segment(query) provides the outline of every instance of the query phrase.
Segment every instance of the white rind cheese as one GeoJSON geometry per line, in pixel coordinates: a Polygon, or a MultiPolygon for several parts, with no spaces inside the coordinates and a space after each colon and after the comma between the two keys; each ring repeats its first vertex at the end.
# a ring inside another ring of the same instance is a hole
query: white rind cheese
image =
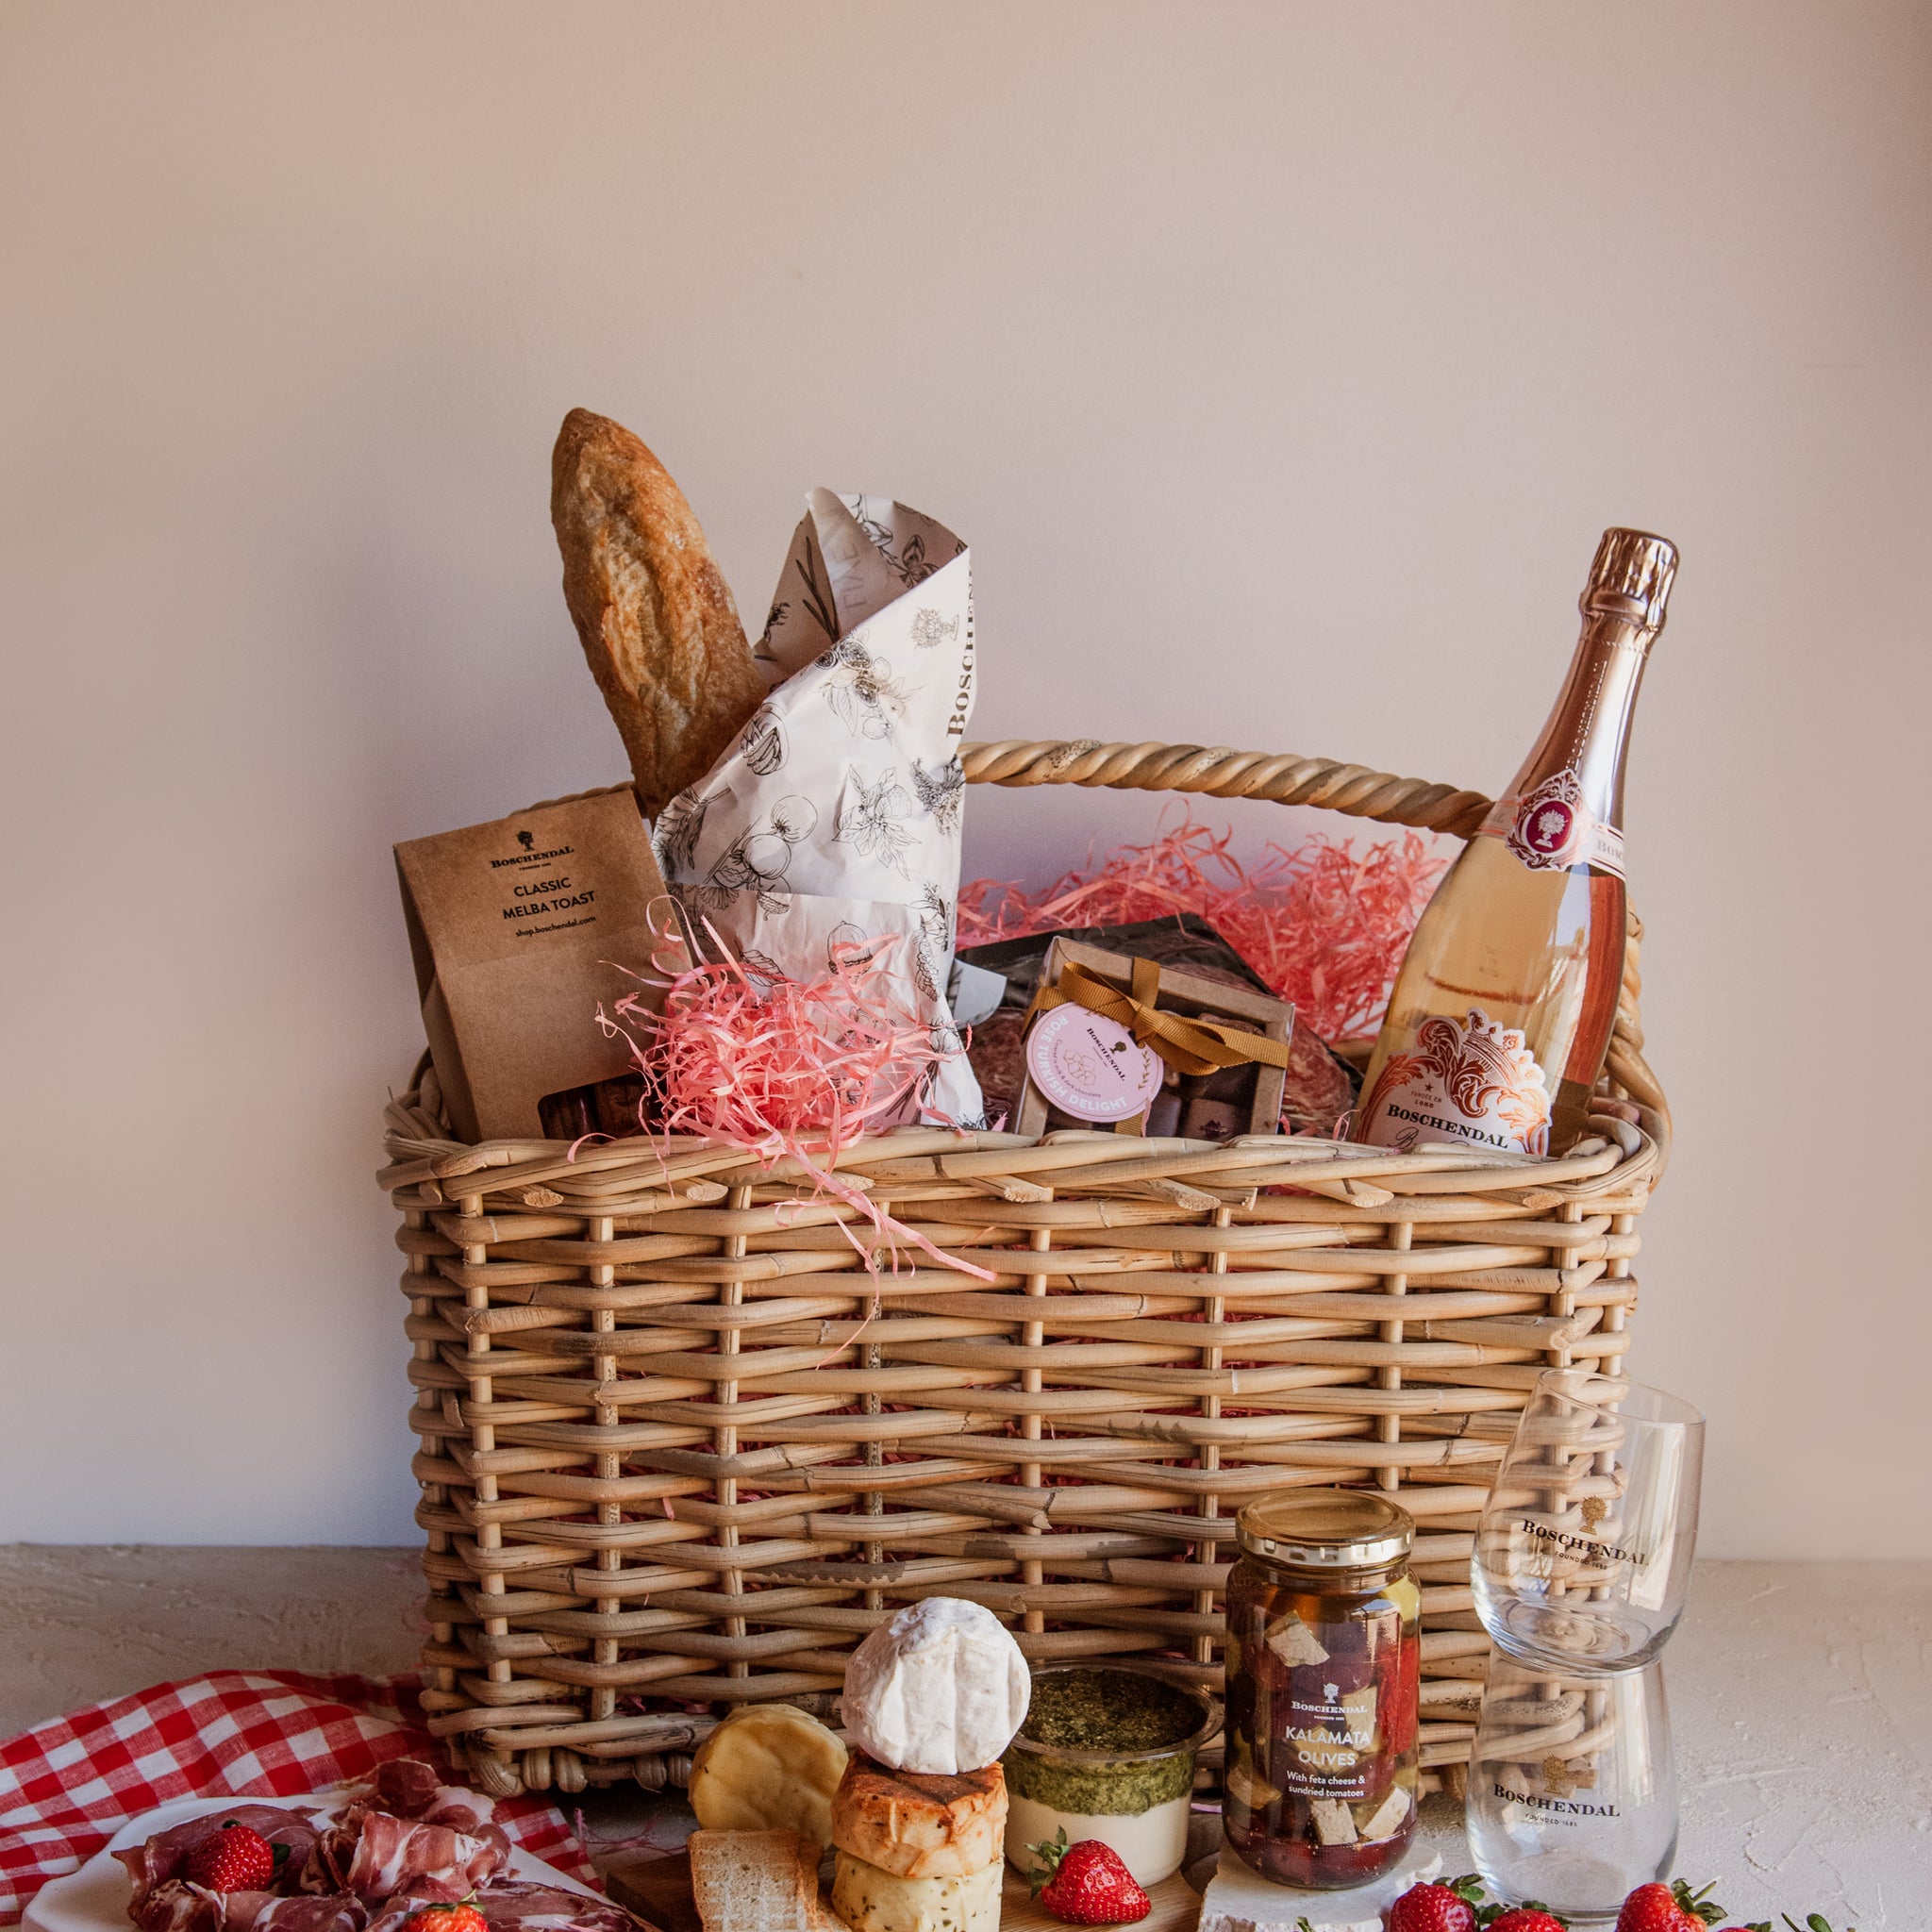
{"type": "Polygon", "coordinates": [[[840,1711],[848,1733],[866,1754],[892,1769],[911,1773],[957,1774],[983,1768],[998,1759],[1018,1731],[1030,1702],[1030,1674],[1018,1645],[990,1610],[962,1600],[936,1596],[908,1607],[869,1635],[851,1656],[840,1711]]]}
{"type": "Polygon", "coordinates": [[[838,1850],[830,1902],[836,1913],[853,1932],[998,1932],[1004,1865],[998,1860],[973,1874],[910,1878],[895,1875],[838,1850]]]}
{"type": "Polygon", "coordinates": [[[1443,1871],[1442,1854],[1417,1843],[1382,1878],[1356,1888],[1321,1893],[1291,1890],[1265,1879],[1243,1865],[1231,1847],[1224,1846],[1215,1874],[1201,1902],[1198,1932],[1383,1932],[1385,1908],[1410,1887],[1434,1880],[1443,1871]]]}

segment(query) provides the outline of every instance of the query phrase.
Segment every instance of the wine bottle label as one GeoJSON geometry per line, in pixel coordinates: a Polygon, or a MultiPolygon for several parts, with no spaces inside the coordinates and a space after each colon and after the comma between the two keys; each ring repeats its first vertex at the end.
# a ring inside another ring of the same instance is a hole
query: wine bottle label
{"type": "Polygon", "coordinates": [[[1565,870],[1585,862],[1621,877],[1625,876],[1623,834],[1589,810],[1576,772],[1568,768],[1541,781],[1526,793],[1509,795],[1495,801],[1479,832],[1503,839],[1517,858],[1531,870],[1565,870]]]}
{"type": "Polygon", "coordinates": [[[1466,1144],[1542,1158],[1548,1151],[1551,1107],[1542,1074],[1522,1033],[1490,1020],[1480,1008],[1472,1008],[1463,1021],[1433,1014],[1417,1026],[1413,1047],[1389,1057],[1365,1105],[1363,1141],[1405,1152],[1427,1144],[1466,1144]]]}

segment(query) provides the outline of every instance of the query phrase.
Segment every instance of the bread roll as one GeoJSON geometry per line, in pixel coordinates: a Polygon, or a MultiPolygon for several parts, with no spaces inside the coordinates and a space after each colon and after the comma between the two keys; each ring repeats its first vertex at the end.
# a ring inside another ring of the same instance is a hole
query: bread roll
{"type": "Polygon", "coordinates": [[[958,1775],[900,1773],[856,1753],[851,1757],[831,1806],[832,1843],[865,1863],[902,1878],[966,1876],[1001,1858],[1008,1807],[1002,1767],[998,1764],[958,1775]]]}
{"type": "Polygon", "coordinates": [[[641,441],[619,424],[580,408],[566,416],[553,453],[552,518],[563,559],[565,597],[592,672],[625,743],[643,808],[654,820],[671,797],[703,775],[761,704],[767,688],[754,662],[727,585],[708,551],[701,527],[675,481],[641,441]]]}

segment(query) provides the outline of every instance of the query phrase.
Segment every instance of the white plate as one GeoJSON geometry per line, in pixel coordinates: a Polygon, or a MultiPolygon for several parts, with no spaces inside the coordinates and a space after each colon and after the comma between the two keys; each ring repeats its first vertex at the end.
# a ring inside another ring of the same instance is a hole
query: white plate
{"type": "MultiPolygon", "coordinates": [[[[189,1819],[244,1804],[272,1805],[308,1818],[332,1819],[347,1795],[341,1787],[304,1796],[182,1798],[126,1823],[103,1849],[74,1874],[49,1881],[26,1907],[21,1924],[33,1932],[131,1932],[126,1909],[132,1894],[131,1876],[112,1853],[142,1842],[150,1836],[189,1819]]],[[[519,1880],[545,1884],[606,1902],[587,1885],[512,1844],[508,1875],[519,1880]]]]}

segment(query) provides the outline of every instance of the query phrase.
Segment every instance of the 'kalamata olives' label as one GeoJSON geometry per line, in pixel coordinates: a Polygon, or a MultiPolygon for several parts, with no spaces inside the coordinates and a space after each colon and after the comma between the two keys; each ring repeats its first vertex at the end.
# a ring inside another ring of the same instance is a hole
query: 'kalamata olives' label
{"type": "Polygon", "coordinates": [[[1315,1796],[1356,1799],[1370,1794],[1376,1733],[1376,1690],[1374,1684],[1347,1692],[1332,1679],[1312,1683],[1318,1673],[1296,1671],[1282,1726],[1278,1767],[1281,1789],[1315,1796]]]}

